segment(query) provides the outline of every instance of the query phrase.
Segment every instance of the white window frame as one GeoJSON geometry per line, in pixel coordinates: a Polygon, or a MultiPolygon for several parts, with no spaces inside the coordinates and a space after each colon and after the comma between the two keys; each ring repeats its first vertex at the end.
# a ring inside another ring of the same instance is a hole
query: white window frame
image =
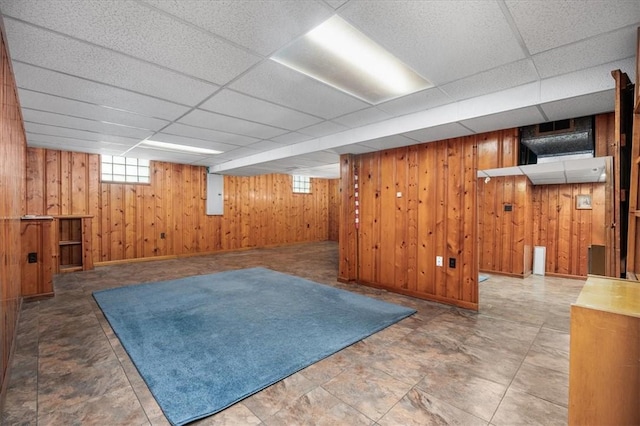
{"type": "Polygon", "coordinates": [[[148,184],[150,184],[150,161],[131,157],[116,156],[108,155],[101,155],[101,182],[108,183],[148,184]]]}
{"type": "Polygon", "coordinates": [[[311,179],[309,176],[292,175],[292,183],[293,193],[306,194],[312,194],[311,179]]]}

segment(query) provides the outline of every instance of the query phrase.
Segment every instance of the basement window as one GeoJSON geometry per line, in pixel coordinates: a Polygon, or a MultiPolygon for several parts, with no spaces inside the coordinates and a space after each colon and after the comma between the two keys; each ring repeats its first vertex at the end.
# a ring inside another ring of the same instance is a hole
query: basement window
{"type": "Polygon", "coordinates": [[[310,177],[308,176],[293,175],[292,177],[293,189],[293,193],[300,193],[311,194],[311,184],[310,177]]]}
{"type": "Polygon", "coordinates": [[[146,160],[128,157],[105,155],[101,155],[101,182],[122,183],[150,183],[150,161],[146,160]]]}

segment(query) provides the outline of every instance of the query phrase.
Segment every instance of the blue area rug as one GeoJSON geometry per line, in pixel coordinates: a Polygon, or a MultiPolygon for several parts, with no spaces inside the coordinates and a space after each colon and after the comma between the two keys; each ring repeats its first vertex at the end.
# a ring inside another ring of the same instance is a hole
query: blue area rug
{"type": "Polygon", "coordinates": [[[252,268],[169,281],[131,286],[95,292],[94,297],[168,419],[173,425],[181,425],[215,413],[272,384],[414,313],[414,310],[262,268],[252,268]]]}

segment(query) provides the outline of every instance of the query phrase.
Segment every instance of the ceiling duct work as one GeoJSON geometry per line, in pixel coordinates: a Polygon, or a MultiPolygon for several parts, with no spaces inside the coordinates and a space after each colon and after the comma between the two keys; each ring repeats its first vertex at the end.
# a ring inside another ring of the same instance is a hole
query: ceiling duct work
{"type": "Polygon", "coordinates": [[[561,161],[569,159],[590,158],[594,157],[593,116],[562,120],[523,127],[520,134],[520,165],[561,161]]]}

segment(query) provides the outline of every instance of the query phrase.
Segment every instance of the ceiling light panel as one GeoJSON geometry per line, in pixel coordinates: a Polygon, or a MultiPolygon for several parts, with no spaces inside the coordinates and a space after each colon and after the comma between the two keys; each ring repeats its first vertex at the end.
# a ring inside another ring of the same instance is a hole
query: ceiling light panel
{"type": "Polygon", "coordinates": [[[221,151],[204,148],[200,147],[177,144],[157,141],[149,140],[143,140],[139,146],[140,147],[150,147],[164,150],[184,152],[200,154],[208,154],[213,155],[222,153],[221,151]]]}
{"type": "Polygon", "coordinates": [[[376,104],[434,86],[432,84],[348,23],[336,15],[329,19],[274,55],[271,59],[279,63],[372,104],[376,104]]]}
{"type": "Polygon", "coordinates": [[[230,85],[231,89],[309,114],[324,118],[329,119],[366,108],[368,104],[352,96],[346,94],[292,69],[272,61],[265,61],[249,71],[230,85]]]}

